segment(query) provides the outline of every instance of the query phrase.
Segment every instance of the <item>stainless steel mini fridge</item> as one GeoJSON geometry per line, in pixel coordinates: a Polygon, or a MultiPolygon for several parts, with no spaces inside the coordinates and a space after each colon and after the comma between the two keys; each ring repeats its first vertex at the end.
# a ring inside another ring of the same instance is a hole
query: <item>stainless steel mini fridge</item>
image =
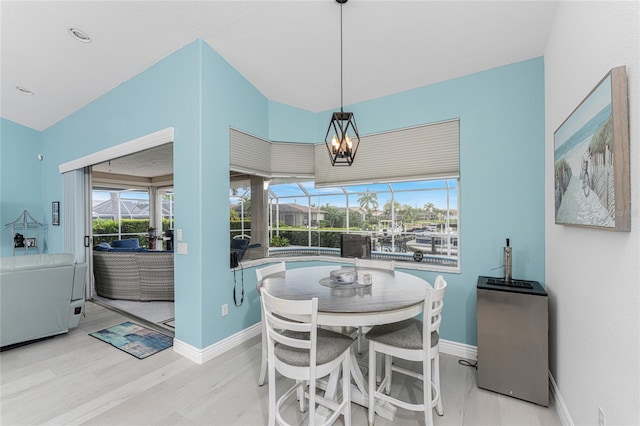
{"type": "Polygon", "coordinates": [[[513,280],[506,282],[501,278],[484,277],[480,276],[477,283],[478,387],[486,389],[548,407],[549,380],[548,375],[548,297],[541,285],[535,281],[513,280]]]}

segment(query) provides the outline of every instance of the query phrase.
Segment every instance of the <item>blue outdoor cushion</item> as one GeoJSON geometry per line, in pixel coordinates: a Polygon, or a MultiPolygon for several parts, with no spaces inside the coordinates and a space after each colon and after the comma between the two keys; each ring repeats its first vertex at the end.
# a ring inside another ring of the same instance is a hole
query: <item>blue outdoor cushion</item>
{"type": "Polygon", "coordinates": [[[136,249],[140,248],[139,244],[139,240],[136,238],[130,238],[128,239],[118,240],[112,241],[111,246],[114,248],[131,248],[136,249]]]}
{"type": "Polygon", "coordinates": [[[111,250],[111,248],[110,244],[106,242],[102,242],[94,246],[94,250],[99,251],[107,251],[111,250]]]}
{"type": "Polygon", "coordinates": [[[231,242],[231,249],[240,250],[245,250],[249,244],[249,240],[245,239],[232,239],[231,242]]]}
{"type": "MultiPolygon", "coordinates": [[[[149,250],[145,248],[139,248],[141,247],[135,248],[126,248],[128,247],[122,248],[115,247],[111,249],[110,248],[109,252],[146,252],[149,250]]],[[[151,252],[153,251],[148,251],[151,252]]]]}

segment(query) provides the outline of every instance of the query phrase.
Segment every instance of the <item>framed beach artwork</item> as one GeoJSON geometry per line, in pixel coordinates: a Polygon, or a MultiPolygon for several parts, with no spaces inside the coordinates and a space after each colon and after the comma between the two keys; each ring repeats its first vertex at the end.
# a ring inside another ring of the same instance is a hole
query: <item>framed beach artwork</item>
{"type": "Polygon", "coordinates": [[[625,65],[611,70],[607,74],[559,127],[554,133],[554,160],[555,220],[556,224],[568,225],[615,231],[631,231],[630,198],[630,175],[627,83],[625,65]]]}

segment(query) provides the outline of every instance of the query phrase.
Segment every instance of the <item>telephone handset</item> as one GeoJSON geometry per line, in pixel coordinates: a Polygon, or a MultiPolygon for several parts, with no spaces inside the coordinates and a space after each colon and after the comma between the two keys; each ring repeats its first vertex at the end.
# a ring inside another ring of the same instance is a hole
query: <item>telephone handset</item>
{"type": "Polygon", "coordinates": [[[230,268],[236,268],[239,266],[238,253],[235,251],[231,251],[230,254],[230,268]]]}

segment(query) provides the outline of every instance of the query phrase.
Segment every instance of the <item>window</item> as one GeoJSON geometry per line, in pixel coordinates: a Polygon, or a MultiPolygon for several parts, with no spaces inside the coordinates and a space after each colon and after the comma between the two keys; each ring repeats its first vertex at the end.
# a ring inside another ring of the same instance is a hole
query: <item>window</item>
{"type": "Polygon", "coordinates": [[[315,188],[313,181],[276,184],[269,186],[269,216],[270,256],[285,256],[314,254],[340,256],[340,237],[342,233],[357,233],[372,236],[372,257],[399,261],[451,267],[457,267],[459,243],[458,232],[459,217],[458,198],[459,178],[333,187],[315,188]]]}
{"type": "Polygon", "coordinates": [[[244,238],[251,235],[251,192],[248,182],[243,182],[243,183],[230,189],[230,226],[231,238],[244,238]]]}
{"type": "MultiPolygon", "coordinates": [[[[120,239],[133,238],[139,238],[141,247],[154,248],[161,248],[155,246],[157,241],[150,243],[149,238],[151,234],[151,225],[161,220],[162,224],[162,233],[156,229],[154,233],[157,238],[167,234],[167,230],[173,230],[174,212],[174,197],[173,188],[155,188],[150,192],[155,192],[156,196],[150,196],[149,190],[137,189],[126,189],[102,187],[94,187],[92,193],[92,219],[93,241],[94,245],[103,242],[109,242],[120,239]],[[159,213],[161,218],[154,220],[151,216],[154,210],[159,213]],[[153,206],[160,206],[160,209],[150,207],[153,206]],[[155,203],[150,202],[155,199],[155,203]]],[[[162,240],[162,249],[171,249],[166,246],[168,240],[162,240]]]]}
{"type": "Polygon", "coordinates": [[[269,256],[319,255],[339,256],[342,233],[361,233],[371,237],[374,257],[418,264],[457,268],[459,264],[459,158],[460,120],[454,119],[362,136],[357,161],[350,167],[331,167],[324,144],[285,143],[273,142],[230,128],[230,198],[231,238],[249,234],[253,221],[255,241],[269,248],[269,256]],[[388,154],[390,145],[411,154],[402,156],[402,161],[388,161],[388,154]],[[251,202],[254,202],[254,216],[251,222],[251,202]],[[251,198],[250,188],[255,192],[251,198]]]}
{"type": "Polygon", "coordinates": [[[163,188],[158,190],[158,194],[160,198],[162,221],[162,226],[163,232],[174,229],[174,208],[175,196],[172,188],[163,188]]]}

